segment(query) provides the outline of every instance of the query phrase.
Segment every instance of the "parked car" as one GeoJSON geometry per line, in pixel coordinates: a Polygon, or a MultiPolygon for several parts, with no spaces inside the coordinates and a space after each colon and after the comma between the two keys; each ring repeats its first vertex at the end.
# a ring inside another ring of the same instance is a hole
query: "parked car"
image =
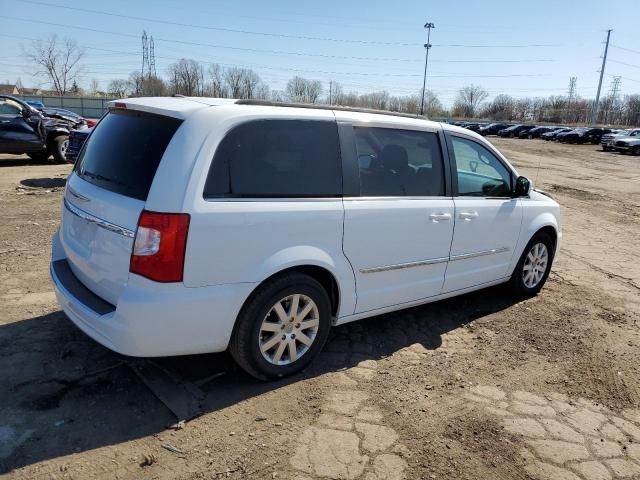
{"type": "Polygon", "coordinates": [[[487,124],[483,123],[469,123],[464,126],[464,128],[465,128],[472,131],[477,132],[484,126],[487,124]]]}
{"type": "Polygon", "coordinates": [[[321,351],[332,326],[406,308],[509,281],[516,295],[537,295],[546,280],[561,240],[559,205],[518,173],[500,152],[475,132],[400,114],[378,114],[346,107],[315,107],[259,101],[179,98],[138,98],[114,102],[88,139],[66,184],[60,228],[53,237],[51,275],[60,306],[77,326],[107,348],[132,356],[167,356],[228,350],[245,371],[260,379],[278,378],[301,370],[321,351]]]}
{"type": "Polygon", "coordinates": [[[635,134],[637,135],[616,139],[613,145],[613,149],[618,152],[623,154],[630,153],[633,155],[640,155],[640,135],[635,134]]]}
{"type": "Polygon", "coordinates": [[[556,140],[562,143],[567,143],[584,144],[586,143],[599,144],[604,134],[611,132],[611,129],[593,128],[578,128],[568,132],[564,132],[557,135],[556,140]]]}
{"type": "Polygon", "coordinates": [[[497,135],[499,131],[509,127],[512,124],[502,123],[492,123],[480,128],[478,132],[479,134],[484,136],[491,135],[497,135]]]}
{"type": "Polygon", "coordinates": [[[531,129],[527,130],[522,130],[518,135],[519,138],[527,138],[531,139],[538,138],[543,134],[557,129],[561,127],[549,126],[542,126],[538,127],[535,127],[531,129]]]}
{"type": "Polygon", "coordinates": [[[61,118],[52,118],[34,108],[21,100],[10,96],[0,95],[0,153],[17,154],[26,154],[36,160],[45,160],[52,155],[56,161],[64,162],[69,132],[80,124],[71,119],[61,118]]]}
{"type": "Polygon", "coordinates": [[[627,129],[623,130],[609,133],[602,136],[601,145],[603,151],[609,151],[613,150],[613,144],[616,140],[631,136],[631,137],[640,136],[640,129],[627,129]]]}
{"type": "Polygon", "coordinates": [[[521,132],[526,132],[536,127],[533,125],[527,125],[521,124],[519,125],[513,125],[502,130],[498,131],[498,136],[507,138],[511,138],[518,137],[521,132]]]}
{"type": "Polygon", "coordinates": [[[566,127],[561,127],[559,128],[546,133],[543,133],[540,138],[545,139],[543,140],[548,141],[555,140],[557,136],[563,133],[572,131],[573,129],[574,128],[566,127]]]}
{"type": "Polygon", "coordinates": [[[75,163],[76,159],[82,148],[86,140],[93,129],[94,128],[85,127],[70,131],[68,144],[67,149],[65,153],[65,158],[68,163],[75,163]]]}
{"type": "Polygon", "coordinates": [[[39,110],[40,110],[45,107],[44,103],[41,101],[28,100],[26,103],[35,108],[39,110]]]}

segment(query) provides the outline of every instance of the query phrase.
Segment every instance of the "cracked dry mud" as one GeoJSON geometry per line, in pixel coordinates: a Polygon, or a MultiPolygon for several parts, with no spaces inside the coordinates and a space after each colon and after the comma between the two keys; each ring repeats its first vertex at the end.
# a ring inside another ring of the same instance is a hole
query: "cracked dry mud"
{"type": "Polygon", "coordinates": [[[489,386],[477,386],[465,395],[466,399],[479,404],[490,413],[499,417],[506,431],[524,439],[525,447],[520,452],[526,463],[526,471],[533,477],[540,480],[598,480],[640,478],[640,409],[626,409],[617,414],[604,407],[586,399],[571,400],[565,394],[553,393],[543,396],[523,391],[510,392],[501,388],[489,386]]]}
{"type": "Polygon", "coordinates": [[[365,480],[400,480],[405,478],[404,473],[408,463],[400,455],[406,447],[397,442],[399,437],[393,428],[383,425],[383,414],[371,402],[370,395],[359,389],[358,379],[369,379],[375,374],[378,364],[372,360],[364,360],[354,367],[334,375],[338,389],[329,394],[314,425],[310,426],[299,436],[297,448],[291,460],[291,466],[301,474],[293,478],[297,480],[310,480],[309,475],[322,478],[351,480],[361,478],[365,480]]]}

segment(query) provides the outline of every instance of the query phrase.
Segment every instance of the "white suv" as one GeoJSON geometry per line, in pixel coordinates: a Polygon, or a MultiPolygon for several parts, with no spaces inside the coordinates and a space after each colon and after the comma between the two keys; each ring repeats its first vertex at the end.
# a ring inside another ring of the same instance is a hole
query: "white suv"
{"type": "Polygon", "coordinates": [[[53,237],[51,274],[60,306],[78,327],[109,349],[132,356],[165,356],[230,350],[238,365],[261,380],[291,374],[306,366],[323,347],[331,326],[425,303],[510,281],[517,295],[535,295],[544,285],[560,243],[559,205],[548,196],[534,189],[489,142],[469,130],[401,115],[343,108],[274,104],[268,102],[179,97],[129,99],[111,103],[110,110],[89,137],[67,182],[60,229],[53,237]]]}

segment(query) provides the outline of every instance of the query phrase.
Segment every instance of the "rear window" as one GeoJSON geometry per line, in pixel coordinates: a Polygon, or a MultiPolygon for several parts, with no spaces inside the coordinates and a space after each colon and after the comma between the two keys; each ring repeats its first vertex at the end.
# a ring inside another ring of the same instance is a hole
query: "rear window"
{"type": "Polygon", "coordinates": [[[223,197],[328,197],[339,196],[342,191],[341,161],[336,123],[332,121],[298,120],[260,120],[243,123],[231,130],[221,142],[215,154],[207,179],[204,191],[204,198],[223,197]]]}
{"type": "Polygon", "coordinates": [[[85,180],[99,187],[130,197],[146,201],[156,171],[166,148],[182,121],[174,118],[134,111],[112,111],[102,119],[88,139],[75,168],[76,174],[85,180]]]}

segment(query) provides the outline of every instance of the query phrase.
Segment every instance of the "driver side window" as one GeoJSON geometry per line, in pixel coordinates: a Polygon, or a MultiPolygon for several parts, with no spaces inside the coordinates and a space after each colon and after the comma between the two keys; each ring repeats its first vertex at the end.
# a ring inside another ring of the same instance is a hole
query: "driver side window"
{"type": "Polygon", "coordinates": [[[21,109],[16,103],[11,101],[8,99],[0,99],[0,115],[9,116],[21,116],[21,109]]]}
{"type": "Polygon", "coordinates": [[[456,164],[458,189],[457,196],[481,196],[486,197],[509,196],[511,191],[511,177],[509,171],[493,153],[483,146],[471,140],[459,137],[452,136],[451,140],[456,164]]]}

